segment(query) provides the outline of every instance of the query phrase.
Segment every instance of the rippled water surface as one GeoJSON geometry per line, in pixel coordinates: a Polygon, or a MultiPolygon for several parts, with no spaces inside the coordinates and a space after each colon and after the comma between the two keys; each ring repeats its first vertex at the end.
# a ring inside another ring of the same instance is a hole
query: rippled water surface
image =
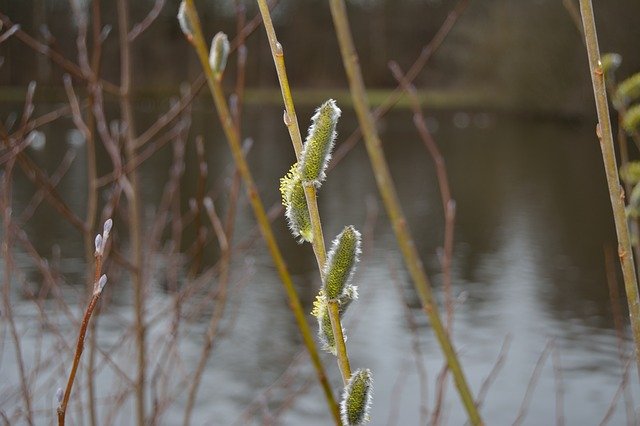
{"type": "MultiPolygon", "coordinates": [[[[428,119],[447,162],[452,193],[457,207],[453,264],[453,292],[456,299],[453,336],[472,390],[477,394],[503,350],[503,359],[484,397],[482,412],[488,424],[512,424],[522,413],[525,424],[598,424],[611,408],[610,424],[630,424],[625,403],[638,393],[635,370],[629,369],[633,389],[619,392],[631,347],[626,329],[622,343],[616,336],[605,267],[605,252],[614,248],[615,236],[593,123],[534,121],[476,112],[436,114],[428,119]]],[[[353,368],[368,367],[375,373],[375,391],[371,424],[412,425],[432,416],[443,364],[441,354],[403,264],[377,192],[365,150],[360,144],[330,172],[319,199],[326,240],[351,223],[365,232],[364,254],[355,279],[361,295],[347,317],[348,348],[353,368]]],[[[227,307],[215,348],[205,370],[194,417],[196,424],[251,424],[330,425],[323,396],[304,351],[283,290],[264,244],[259,240],[234,255],[227,307]]],[[[77,331],[67,318],[80,318],[85,266],[82,239],[50,210],[41,207],[25,229],[36,249],[54,265],[64,278],[61,289],[70,310],[68,314],[54,298],[39,304],[25,298],[20,283],[38,287],[42,277],[23,248],[15,246],[16,271],[12,294],[12,303],[39,424],[54,423],[55,389],[64,383],[70,354],[61,341],[72,347],[77,331]]],[[[174,295],[167,287],[168,251],[164,245],[149,256],[154,262],[146,300],[149,337],[150,406],[170,394],[172,403],[161,408],[158,424],[180,424],[187,392],[184,378],[195,369],[211,312],[210,304],[198,305],[204,296],[185,300],[176,343],[173,347],[174,295]]],[[[387,157],[418,248],[440,301],[442,276],[438,255],[443,239],[443,214],[433,164],[414,130],[410,112],[399,111],[380,122],[387,157]]],[[[135,377],[135,343],[129,327],[133,320],[131,286],[126,272],[112,276],[98,321],[97,389],[99,417],[106,424],[129,424],[133,416],[133,399],[123,374],[135,377]]],[[[249,160],[267,207],[278,202],[278,178],[287,171],[293,159],[280,109],[251,108],[246,112],[244,133],[254,139],[249,160]]],[[[211,188],[221,187],[219,176],[229,176],[229,152],[211,115],[195,111],[182,194],[185,208],[198,180],[192,138],[201,133],[205,136],[211,188]]],[[[295,244],[280,216],[273,225],[308,313],[320,281],[310,247],[295,244]]],[[[9,415],[20,402],[14,343],[3,321],[0,351],[0,408],[9,415]]],[[[171,160],[170,149],[164,149],[141,168],[147,225],[154,217],[171,160]]],[[[52,172],[76,136],[69,121],[45,127],[46,147],[29,155],[52,172]]],[[[84,215],[86,185],[85,146],[78,145],[76,158],[57,189],[80,215],[84,215]]],[[[464,424],[465,416],[452,383],[447,383],[441,415],[443,424],[464,424]]],[[[245,198],[241,198],[235,242],[242,243],[253,234],[254,220],[245,198]]],[[[20,213],[34,191],[30,183],[18,172],[13,187],[14,216],[20,213]]],[[[341,144],[356,126],[352,113],[347,110],[339,127],[341,144]]],[[[322,357],[336,391],[342,386],[334,359],[328,355],[322,357]]],[[[85,424],[87,411],[75,403],[71,405],[73,424],[85,424]]],[[[73,398],[86,401],[86,375],[79,375],[73,398]]],[[[140,129],[157,112],[140,107],[140,129]]],[[[205,275],[203,295],[216,281],[205,275]]],[[[311,110],[297,112],[304,124],[311,110]]],[[[204,256],[218,255],[212,248],[204,256]]],[[[105,157],[102,172],[110,166],[105,157]]]]}

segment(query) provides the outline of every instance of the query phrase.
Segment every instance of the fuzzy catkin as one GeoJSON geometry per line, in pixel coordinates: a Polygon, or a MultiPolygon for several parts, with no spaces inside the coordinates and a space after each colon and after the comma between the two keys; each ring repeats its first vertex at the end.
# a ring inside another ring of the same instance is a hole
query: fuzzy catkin
{"type": "Polygon", "coordinates": [[[285,209],[285,214],[290,229],[293,235],[303,241],[312,242],[313,235],[310,216],[303,186],[296,163],[292,166],[290,170],[280,181],[280,190],[282,197],[282,202],[285,209]]]}
{"type": "Polygon", "coordinates": [[[360,233],[352,226],[346,226],[333,242],[332,247],[328,255],[325,270],[323,288],[325,296],[329,300],[337,300],[343,293],[353,275],[360,251],[361,239],[360,233]]]}
{"type": "Polygon", "coordinates": [[[372,397],[372,375],[370,369],[360,369],[353,373],[344,391],[340,406],[343,425],[348,426],[354,426],[361,425],[369,421],[369,415],[372,397]]]}
{"type": "MultiPolygon", "coordinates": [[[[316,298],[312,314],[317,318],[318,324],[318,336],[322,346],[322,350],[329,352],[336,355],[337,350],[328,308],[328,302],[322,289],[316,298]]],[[[338,299],[339,316],[342,318],[350,304],[358,298],[357,287],[352,285],[347,285],[343,293],[338,299]]],[[[345,341],[347,337],[344,328],[342,330],[345,341]]]]}
{"type": "Polygon", "coordinates": [[[337,106],[335,100],[330,99],[319,107],[312,118],[312,123],[308,131],[308,134],[304,144],[300,162],[300,172],[303,183],[312,184],[318,188],[326,176],[326,169],[331,156],[336,136],[336,130],[337,122],[341,114],[341,110],[337,106]]]}

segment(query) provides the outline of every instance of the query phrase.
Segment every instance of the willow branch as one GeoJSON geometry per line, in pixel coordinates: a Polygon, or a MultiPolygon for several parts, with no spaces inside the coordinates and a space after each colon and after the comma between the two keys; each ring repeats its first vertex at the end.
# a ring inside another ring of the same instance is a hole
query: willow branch
{"type": "Polygon", "coordinates": [[[640,376],[640,300],[627,220],[625,212],[625,197],[620,184],[608,105],[604,73],[601,66],[599,49],[592,4],[590,0],[580,0],[580,8],[589,62],[589,66],[593,87],[598,119],[596,132],[600,142],[608,188],[612,207],[618,243],[618,254],[621,263],[630,319],[635,345],[638,372],[640,376]]]}
{"type": "Polygon", "coordinates": [[[199,20],[192,0],[186,0],[186,12],[193,29],[193,36],[190,40],[194,47],[202,66],[226,137],[238,170],[244,182],[249,200],[260,228],[288,297],[290,306],[293,312],[303,340],[322,386],[331,412],[336,424],[340,424],[339,411],[333,395],[310,330],[305,318],[305,314],[280,250],[277,243],[263,204],[243,153],[239,134],[237,132],[221,84],[221,80],[214,75],[209,64],[207,48],[203,37],[199,20]]]}
{"type": "Polygon", "coordinates": [[[346,8],[343,0],[330,0],[330,7],[344,65],[348,79],[355,110],[362,130],[365,143],[378,187],[406,264],[423,307],[429,318],[434,333],[441,347],[470,421],[474,425],[483,424],[456,353],[441,320],[438,308],[432,293],[431,286],[419,257],[405,217],[401,208],[370,109],[359,63],[347,17],[346,8]]]}

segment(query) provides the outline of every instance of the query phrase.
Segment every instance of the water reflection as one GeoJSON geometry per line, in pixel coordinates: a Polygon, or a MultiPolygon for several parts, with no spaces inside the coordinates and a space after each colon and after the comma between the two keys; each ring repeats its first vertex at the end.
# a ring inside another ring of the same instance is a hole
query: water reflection
{"type": "MultiPolygon", "coordinates": [[[[455,338],[472,388],[477,391],[492,367],[506,335],[513,338],[504,366],[487,396],[483,411],[488,424],[508,424],[515,420],[537,360],[550,339],[555,339],[531,401],[526,424],[552,424],[556,418],[557,379],[561,376],[565,417],[570,424],[590,424],[604,416],[620,382],[622,369],[612,322],[602,248],[615,242],[604,178],[592,126],[572,123],[529,122],[496,115],[467,115],[466,126],[456,125],[455,114],[441,114],[430,119],[438,125],[437,138],[447,162],[457,211],[453,293],[467,295],[457,307],[455,338]]],[[[234,260],[228,306],[220,338],[205,372],[194,419],[198,425],[244,423],[243,411],[250,403],[261,416],[275,416],[281,404],[293,403],[279,420],[283,424],[329,424],[321,393],[305,356],[292,368],[296,374],[265,397],[261,393],[282,375],[301,351],[299,335],[265,246],[259,241],[234,260]]],[[[395,424],[417,424],[421,396],[433,407],[435,379],[443,364],[440,353],[397,253],[395,241],[382,210],[356,279],[362,297],[348,316],[349,349],[354,367],[367,366],[375,372],[374,424],[384,424],[392,411],[399,410],[395,424]],[[412,349],[412,334],[395,280],[397,278],[417,320],[419,345],[428,371],[428,395],[421,395],[412,349]]],[[[413,129],[409,112],[396,112],[383,122],[385,150],[420,253],[437,290],[442,283],[436,254],[443,237],[443,216],[432,163],[413,129]]],[[[181,379],[196,364],[211,308],[193,313],[198,301],[187,302],[176,354],[161,350],[171,337],[173,297],[161,279],[153,279],[149,296],[150,354],[163,354],[178,374],[163,385],[165,394],[177,394],[177,401],[164,412],[163,423],[181,422],[184,399],[181,379]]],[[[378,195],[364,148],[359,146],[332,171],[319,197],[326,239],[331,238],[347,223],[362,229],[367,221],[367,201],[378,195]]],[[[249,158],[266,205],[278,202],[277,181],[294,161],[279,109],[247,109],[245,134],[255,139],[249,158]]],[[[78,286],[84,273],[82,239],[44,203],[24,229],[45,258],[55,243],[61,248],[61,270],[70,286],[78,286]]],[[[110,281],[111,299],[99,321],[99,345],[125,373],[133,375],[133,343],[119,344],[121,332],[132,321],[130,288],[125,274],[110,281]]],[[[288,234],[282,218],[274,225],[307,312],[319,285],[311,248],[297,245],[288,234]]],[[[195,112],[190,135],[205,134],[210,186],[222,185],[230,171],[228,150],[209,113],[195,112]]],[[[152,217],[167,177],[172,154],[168,147],[141,169],[147,216],[152,217]]],[[[86,185],[83,146],[74,146],[78,156],[58,188],[77,214],[84,215],[86,185]]],[[[60,121],[45,128],[47,143],[42,151],[30,154],[48,170],[53,170],[69,147],[64,140],[71,123],[60,121]]],[[[31,302],[14,297],[28,365],[34,361],[39,334],[30,330],[39,320],[31,302]]],[[[125,386],[108,364],[99,370],[99,397],[111,402],[125,386]]],[[[37,403],[52,423],[51,400],[63,372],[46,370],[55,380],[37,382],[37,403]]],[[[189,141],[181,197],[184,210],[194,193],[197,174],[193,144],[189,141]]],[[[465,417],[452,387],[446,393],[444,424],[463,424],[465,417]]],[[[238,216],[237,241],[245,239],[253,229],[254,219],[243,199],[238,216]]],[[[18,212],[34,191],[26,177],[16,176],[14,201],[18,212]]],[[[6,342],[0,372],[10,385],[17,383],[13,354],[6,342]]],[[[347,110],[339,129],[341,142],[355,126],[354,116],[347,110]]],[[[111,423],[128,424],[133,407],[127,400],[111,423]]],[[[338,387],[339,377],[331,357],[325,357],[332,382],[338,387]]],[[[624,403],[618,403],[611,423],[624,422],[624,403]]],[[[60,338],[44,333],[43,346],[55,348],[60,338]]],[[[139,116],[141,129],[154,114],[145,112],[139,116]]],[[[22,270],[38,281],[38,274],[27,264],[22,270]]],[[[64,336],[75,332],[59,321],[64,336]]],[[[164,360],[153,358],[151,371],[164,360]]],[[[298,117],[308,117],[311,111],[301,110],[298,117]]],[[[11,393],[5,385],[0,388],[5,396],[11,393]]]]}

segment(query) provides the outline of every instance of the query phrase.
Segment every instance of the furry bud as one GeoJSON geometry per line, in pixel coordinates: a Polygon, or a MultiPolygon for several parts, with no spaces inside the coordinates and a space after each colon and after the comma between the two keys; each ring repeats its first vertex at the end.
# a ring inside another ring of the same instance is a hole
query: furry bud
{"type": "Polygon", "coordinates": [[[360,369],[353,373],[347,385],[344,390],[340,407],[342,421],[344,426],[353,426],[365,424],[369,421],[369,415],[372,397],[372,375],[370,369],[360,369]]]}
{"type": "Polygon", "coordinates": [[[282,204],[286,208],[285,213],[289,227],[293,235],[300,238],[300,242],[305,241],[312,242],[313,235],[310,216],[302,182],[296,162],[290,170],[280,181],[280,191],[282,195],[282,204]]]}
{"type": "Polygon", "coordinates": [[[318,108],[312,118],[312,124],[309,129],[308,133],[301,156],[300,165],[300,169],[301,177],[304,183],[309,183],[319,187],[321,183],[326,177],[325,172],[331,156],[336,136],[336,125],[341,113],[334,100],[330,99],[318,108]]]}
{"type": "Polygon", "coordinates": [[[323,288],[325,296],[329,300],[336,300],[341,297],[353,275],[361,249],[361,234],[352,226],[347,226],[335,239],[332,244],[332,247],[327,257],[325,268],[323,288]]]}
{"type": "Polygon", "coordinates": [[[230,48],[229,42],[226,34],[222,32],[218,32],[214,37],[211,44],[209,62],[213,73],[216,78],[220,78],[225,69],[230,48]]]}

